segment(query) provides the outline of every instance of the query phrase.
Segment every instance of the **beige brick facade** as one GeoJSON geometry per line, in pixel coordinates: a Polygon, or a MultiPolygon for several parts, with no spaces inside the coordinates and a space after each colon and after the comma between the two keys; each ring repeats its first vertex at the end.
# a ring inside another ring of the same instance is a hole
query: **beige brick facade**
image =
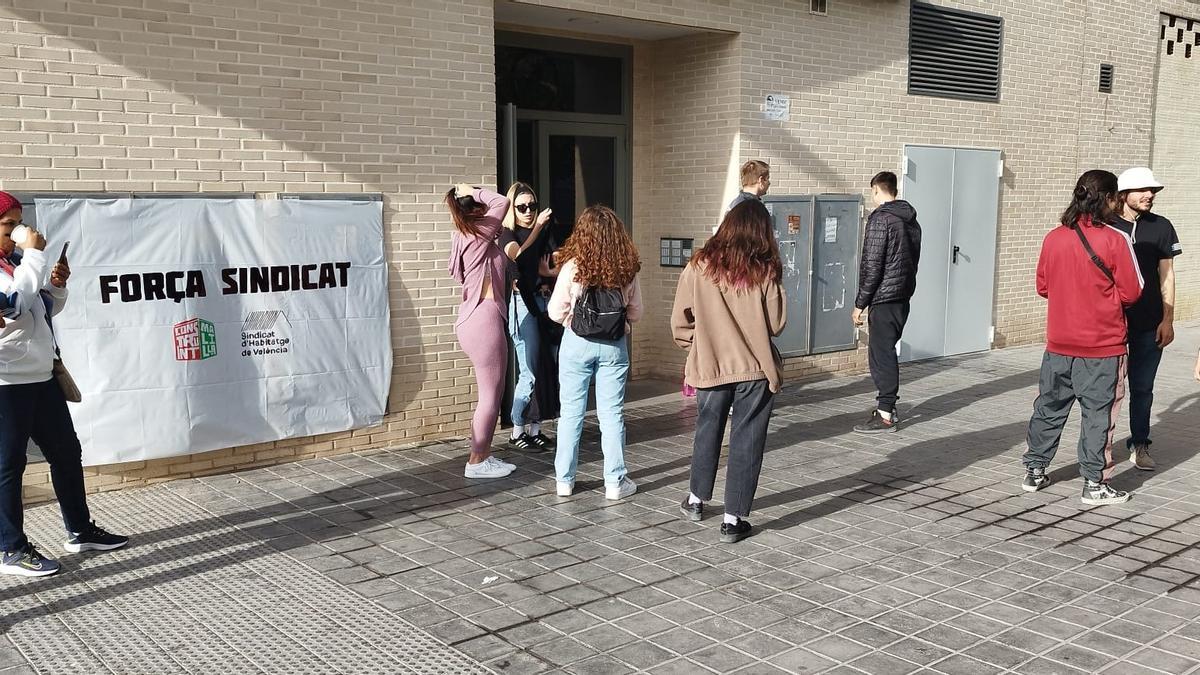
{"type": "MultiPolygon", "coordinates": [[[[374,192],[384,193],[395,366],[388,416],[377,428],[91,470],[90,485],[102,489],[464,433],[474,400],[472,372],[451,331],[456,291],[443,271],[450,230],[439,196],[455,180],[494,183],[497,169],[493,2],[489,0],[456,0],[343,3],[339,0],[4,0],[0,5],[0,188],[11,190],[111,191],[374,192]]],[[[995,307],[996,344],[1026,344],[1041,337],[1044,308],[1030,287],[1037,251],[1080,170],[1100,166],[1116,170],[1151,160],[1169,182],[1183,183],[1191,170],[1170,157],[1193,158],[1187,90],[1197,82],[1193,63],[1160,66],[1159,115],[1153,107],[1160,12],[1196,13],[1187,0],[940,0],[936,3],[1000,15],[1006,20],[1001,102],[981,103],[907,95],[907,0],[829,0],[828,16],[815,16],[798,0],[517,0],[517,5],[586,12],[689,27],[698,33],[664,40],[588,37],[633,45],[632,190],[634,234],[644,258],[643,286],[651,317],[634,336],[635,375],[678,378],[684,355],[671,344],[665,320],[678,271],[656,265],[659,236],[705,237],[736,185],[730,168],[751,157],[772,163],[774,193],[859,192],[878,169],[899,169],[905,143],[995,148],[1004,152],[995,307]],[[791,121],[766,121],[759,107],[767,92],[791,95],[791,121]],[[1095,91],[1100,62],[1116,65],[1116,90],[1108,96],[1095,91]]],[[[790,377],[863,368],[861,351],[789,361],[790,377]]],[[[1198,207],[1181,190],[1164,193],[1161,211],[1180,223],[1198,207]]],[[[1200,277],[1181,264],[1181,309],[1194,313],[1200,277]]],[[[28,478],[31,499],[49,495],[45,469],[33,468],[28,478]]]]}

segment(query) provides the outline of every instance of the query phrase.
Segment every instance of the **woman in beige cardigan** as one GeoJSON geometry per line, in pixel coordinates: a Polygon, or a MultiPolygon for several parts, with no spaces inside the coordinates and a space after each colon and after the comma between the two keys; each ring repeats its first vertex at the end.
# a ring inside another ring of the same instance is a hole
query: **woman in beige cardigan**
{"type": "Polygon", "coordinates": [[[702,519],[704,505],[712,496],[725,428],[732,407],[732,427],[720,541],[733,544],[749,535],[752,527],[747,520],[757,486],[774,395],[780,388],[780,357],[770,338],[779,335],[785,326],[785,294],[781,287],[782,265],[770,215],[760,201],[745,201],[729,210],[717,232],[693,258],[681,275],[672,312],[672,331],[677,345],[688,350],[684,382],[696,388],[698,409],[691,469],[690,493],[680,505],[684,515],[695,522],[702,519]]]}

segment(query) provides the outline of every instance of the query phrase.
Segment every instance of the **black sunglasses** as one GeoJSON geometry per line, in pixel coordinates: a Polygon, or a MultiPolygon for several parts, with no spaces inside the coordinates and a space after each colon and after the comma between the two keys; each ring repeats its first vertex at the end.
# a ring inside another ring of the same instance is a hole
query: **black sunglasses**
{"type": "Polygon", "coordinates": [[[537,202],[531,202],[524,204],[518,204],[513,207],[519,212],[523,214],[532,211],[536,211],[538,206],[537,202]]]}

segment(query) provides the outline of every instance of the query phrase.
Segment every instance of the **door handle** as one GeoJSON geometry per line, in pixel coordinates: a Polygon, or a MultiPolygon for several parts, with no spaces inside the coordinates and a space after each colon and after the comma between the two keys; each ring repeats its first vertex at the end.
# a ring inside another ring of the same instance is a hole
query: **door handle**
{"type": "Polygon", "coordinates": [[[957,259],[961,250],[959,246],[955,245],[952,251],[952,263],[957,265],[957,259]]]}

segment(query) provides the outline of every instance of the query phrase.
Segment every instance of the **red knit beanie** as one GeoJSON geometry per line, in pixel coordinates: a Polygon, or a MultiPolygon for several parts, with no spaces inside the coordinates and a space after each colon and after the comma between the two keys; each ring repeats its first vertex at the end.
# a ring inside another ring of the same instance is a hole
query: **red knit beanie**
{"type": "Polygon", "coordinates": [[[6,192],[0,191],[0,216],[12,209],[21,207],[21,203],[17,198],[6,192]]]}

